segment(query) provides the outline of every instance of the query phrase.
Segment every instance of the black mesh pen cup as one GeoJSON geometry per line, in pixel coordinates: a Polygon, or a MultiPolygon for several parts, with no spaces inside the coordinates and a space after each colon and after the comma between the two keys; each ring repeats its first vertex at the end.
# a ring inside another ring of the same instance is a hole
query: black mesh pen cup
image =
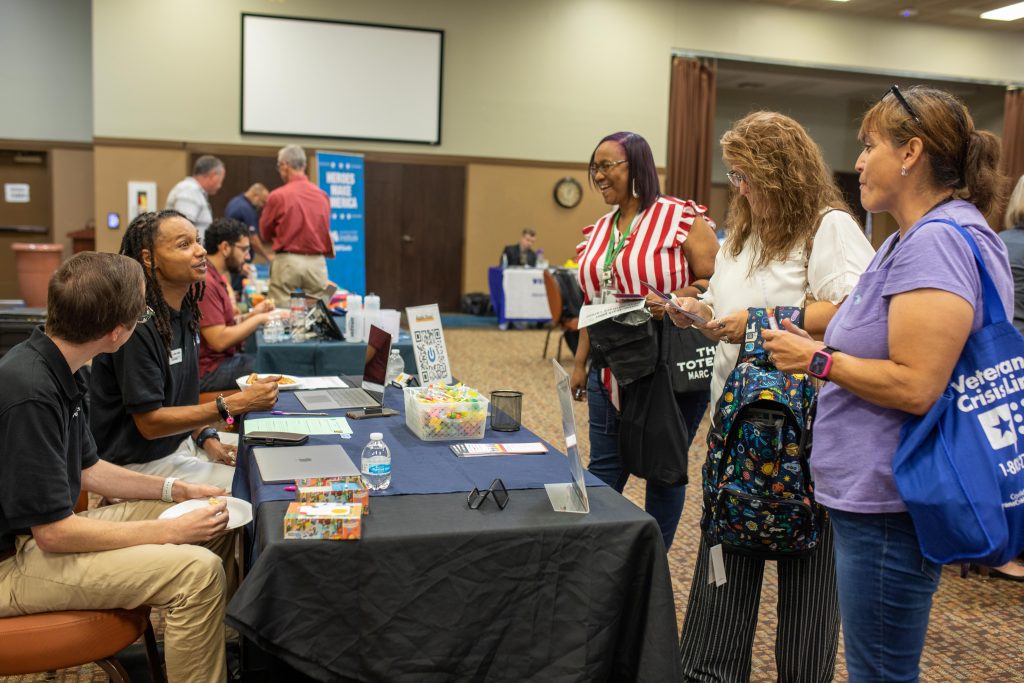
{"type": "Polygon", "coordinates": [[[491,428],[496,431],[509,432],[519,431],[521,423],[522,392],[507,390],[500,390],[491,392],[491,428]]]}

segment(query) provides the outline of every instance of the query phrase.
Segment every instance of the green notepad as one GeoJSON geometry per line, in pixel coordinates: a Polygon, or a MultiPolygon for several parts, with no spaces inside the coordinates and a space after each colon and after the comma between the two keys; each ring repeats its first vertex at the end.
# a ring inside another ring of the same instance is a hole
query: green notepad
{"type": "Polygon", "coordinates": [[[245,432],[266,431],[280,431],[311,435],[351,434],[352,432],[345,417],[272,417],[274,418],[249,419],[245,420],[245,432]]]}

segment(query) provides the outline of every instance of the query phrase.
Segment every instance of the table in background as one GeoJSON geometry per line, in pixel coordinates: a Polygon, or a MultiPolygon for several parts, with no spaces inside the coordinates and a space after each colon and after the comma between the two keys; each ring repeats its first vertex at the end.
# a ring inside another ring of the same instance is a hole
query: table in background
{"type": "MultiPolygon", "coordinates": [[[[250,337],[248,351],[256,356],[256,371],[263,373],[283,373],[299,376],[320,376],[347,375],[362,376],[365,364],[366,344],[361,342],[311,340],[299,342],[266,343],[261,329],[250,337]]],[[[417,372],[411,337],[407,331],[401,330],[398,341],[393,343],[399,350],[405,362],[405,372],[412,374],[417,372]]]]}
{"type": "Polygon", "coordinates": [[[491,301],[500,325],[511,321],[532,322],[547,322],[551,320],[547,296],[543,280],[544,269],[536,268],[509,268],[491,267],[488,271],[488,279],[491,301]]]}
{"type": "MultiPolygon", "coordinates": [[[[508,508],[500,511],[490,499],[477,511],[467,509],[465,492],[418,495],[374,495],[360,541],[283,540],[282,518],[288,505],[281,485],[263,485],[248,448],[242,448],[233,493],[255,501],[254,562],[228,608],[228,620],[245,638],[246,662],[251,662],[251,644],[318,680],[415,682],[481,680],[517,681],[678,680],[678,638],[670,576],[659,529],[653,519],[607,486],[588,487],[590,514],[554,513],[543,488],[511,490],[508,508]]],[[[451,477],[484,486],[505,469],[509,481],[520,480],[531,455],[456,460],[445,442],[418,442],[399,417],[353,421],[354,438],[341,441],[355,460],[370,431],[382,431],[393,451],[394,485],[402,488],[402,458],[436,458],[437,469],[452,468],[451,477]]],[[[538,440],[528,430],[501,435],[488,430],[485,441],[538,440]]],[[[298,401],[284,393],[277,407],[288,411],[298,401]]],[[[385,400],[389,407],[402,408],[396,391],[385,400]]],[[[337,437],[311,437],[311,443],[337,442],[337,437]]],[[[467,489],[460,480],[447,490],[467,489]]],[[[569,468],[559,460],[567,482],[569,468]]]]}

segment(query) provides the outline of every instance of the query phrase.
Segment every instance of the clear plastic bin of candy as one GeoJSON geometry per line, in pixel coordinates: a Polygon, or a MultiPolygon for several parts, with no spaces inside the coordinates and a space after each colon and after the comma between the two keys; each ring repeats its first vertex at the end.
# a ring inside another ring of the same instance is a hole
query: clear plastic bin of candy
{"type": "Polygon", "coordinates": [[[420,439],[426,441],[483,439],[487,421],[488,400],[477,391],[462,384],[448,385],[441,383],[433,383],[422,387],[412,387],[404,389],[405,414],[407,427],[420,439]]]}

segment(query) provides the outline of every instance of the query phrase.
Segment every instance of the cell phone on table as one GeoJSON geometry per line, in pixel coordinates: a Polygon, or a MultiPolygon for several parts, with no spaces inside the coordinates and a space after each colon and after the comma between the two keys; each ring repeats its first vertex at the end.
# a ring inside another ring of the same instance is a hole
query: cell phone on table
{"type": "Polygon", "coordinates": [[[656,296],[667,302],[667,306],[694,322],[700,325],[706,325],[707,320],[703,317],[685,310],[674,302],[672,297],[662,292],[648,282],[641,280],[641,284],[645,286],[656,296]]]}

